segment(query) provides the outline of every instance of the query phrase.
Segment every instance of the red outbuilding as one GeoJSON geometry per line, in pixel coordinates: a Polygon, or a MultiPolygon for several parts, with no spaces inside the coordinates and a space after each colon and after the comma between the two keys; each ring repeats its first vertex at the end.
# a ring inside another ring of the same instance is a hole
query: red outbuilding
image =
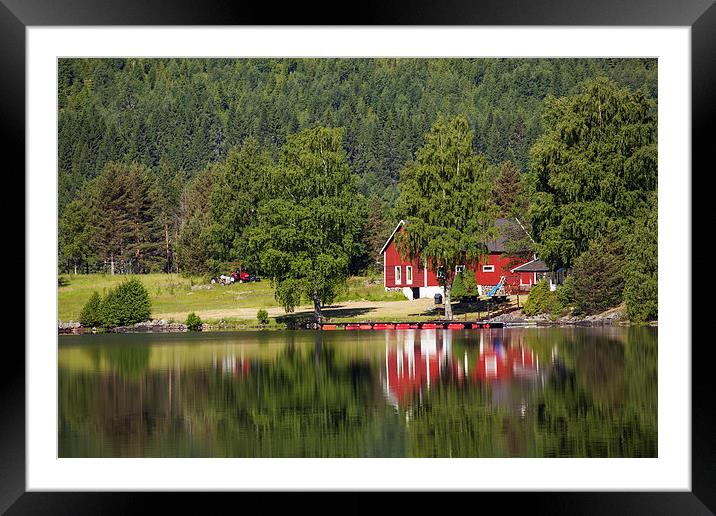
{"type": "MultiPolygon", "coordinates": [[[[519,272],[514,269],[530,261],[536,257],[525,258],[507,254],[506,245],[508,235],[521,232],[523,236],[528,234],[517,219],[496,219],[496,225],[500,235],[496,240],[487,243],[488,253],[479,264],[458,266],[464,271],[472,271],[481,294],[486,293],[500,282],[501,277],[505,276],[505,286],[508,291],[527,290],[537,282],[537,275],[531,271],[519,272]]],[[[405,260],[396,249],[395,236],[404,229],[405,221],[401,220],[397,225],[381,250],[384,269],[384,286],[386,290],[402,290],[408,299],[431,298],[437,293],[445,295],[436,273],[422,262],[405,260]]]]}

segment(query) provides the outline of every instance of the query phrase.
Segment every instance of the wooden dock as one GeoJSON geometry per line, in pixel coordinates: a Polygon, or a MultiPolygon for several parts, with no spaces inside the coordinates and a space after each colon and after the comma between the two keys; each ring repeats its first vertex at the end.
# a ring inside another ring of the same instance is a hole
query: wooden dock
{"type": "Polygon", "coordinates": [[[468,330],[504,328],[505,324],[500,322],[466,321],[461,322],[451,321],[431,321],[429,322],[370,322],[348,323],[319,323],[320,329],[325,331],[342,330],[404,330],[413,329],[420,330],[437,329],[460,330],[468,330]]]}

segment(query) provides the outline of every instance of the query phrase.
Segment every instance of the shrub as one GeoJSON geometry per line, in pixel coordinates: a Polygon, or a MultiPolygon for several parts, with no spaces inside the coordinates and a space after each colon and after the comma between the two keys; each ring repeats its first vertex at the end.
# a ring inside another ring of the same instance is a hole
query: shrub
{"type": "Polygon", "coordinates": [[[573,280],[572,276],[567,276],[562,284],[563,285],[558,286],[555,292],[556,299],[561,308],[567,308],[573,306],[575,301],[574,296],[574,289],[573,280]]]}
{"type": "Polygon", "coordinates": [[[452,283],[451,290],[451,299],[456,301],[460,301],[465,295],[466,290],[465,287],[465,283],[463,278],[464,274],[462,273],[457,273],[454,278],[452,283]]]}
{"type": "Polygon", "coordinates": [[[268,312],[264,309],[259,309],[257,313],[257,319],[259,323],[259,325],[264,326],[268,325],[269,321],[268,312]]]}
{"type": "Polygon", "coordinates": [[[557,312],[561,309],[555,293],[550,290],[548,279],[542,279],[539,283],[532,287],[527,300],[524,305],[523,312],[525,315],[532,316],[543,314],[553,314],[557,312]]]}
{"type": "Polygon", "coordinates": [[[575,260],[573,285],[575,303],[580,311],[589,314],[597,313],[621,304],[624,285],[622,265],[623,259],[620,254],[608,241],[599,240],[591,243],[587,250],[575,260]]]}
{"type": "Polygon", "coordinates": [[[453,281],[451,292],[451,299],[458,301],[464,300],[470,298],[474,298],[478,296],[478,289],[474,273],[468,271],[467,275],[463,272],[457,273],[453,281]]]}
{"type": "Polygon", "coordinates": [[[478,288],[475,276],[475,274],[471,272],[471,273],[464,276],[464,280],[465,296],[468,297],[477,297],[479,294],[478,288]]]}
{"type": "Polygon", "coordinates": [[[202,327],[202,319],[193,312],[187,316],[186,323],[187,328],[191,331],[201,331],[202,327]]]}
{"type": "Polygon", "coordinates": [[[110,327],[129,325],[144,321],[149,320],[151,316],[151,303],[148,292],[142,283],[138,279],[133,279],[122,283],[108,292],[101,305],[101,314],[104,325],[110,327]]]}
{"type": "Polygon", "coordinates": [[[101,310],[102,300],[98,292],[95,291],[90,297],[83,307],[80,316],[80,323],[85,327],[99,327],[103,325],[101,314],[101,310]]]}

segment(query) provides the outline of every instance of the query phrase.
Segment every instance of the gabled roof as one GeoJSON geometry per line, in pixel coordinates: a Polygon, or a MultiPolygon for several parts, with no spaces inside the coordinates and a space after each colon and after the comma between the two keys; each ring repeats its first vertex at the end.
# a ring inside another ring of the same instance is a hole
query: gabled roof
{"type": "Polygon", "coordinates": [[[379,254],[383,254],[390,243],[394,237],[401,225],[405,224],[405,220],[400,220],[393,231],[390,236],[387,240],[384,245],[381,249],[379,254]]]}
{"type": "MultiPolygon", "coordinates": [[[[516,232],[524,232],[531,240],[531,238],[517,218],[512,219],[498,218],[495,223],[499,233],[498,238],[487,243],[489,253],[502,253],[506,252],[506,243],[510,234],[516,232]]],[[[405,224],[405,220],[400,220],[391,234],[381,249],[379,254],[383,254],[390,243],[401,226],[405,224]]]]}
{"type": "Polygon", "coordinates": [[[551,269],[541,260],[535,259],[526,263],[515,268],[511,269],[511,272],[550,272],[551,269]]]}

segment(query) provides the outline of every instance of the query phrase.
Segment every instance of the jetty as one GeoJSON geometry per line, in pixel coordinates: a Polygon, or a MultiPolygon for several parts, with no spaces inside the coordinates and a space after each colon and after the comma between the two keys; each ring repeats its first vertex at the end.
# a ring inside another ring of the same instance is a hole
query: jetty
{"type": "Polygon", "coordinates": [[[479,321],[465,321],[461,322],[451,321],[432,321],[428,322],[364,322],[342,323],[318,323],[321,330],[327,331],[340,330],[406,330],[410,329],[425,330],[445,329],[452,330],[475,330],[501,328],[505,327],[505,322],[479,321]]]}

